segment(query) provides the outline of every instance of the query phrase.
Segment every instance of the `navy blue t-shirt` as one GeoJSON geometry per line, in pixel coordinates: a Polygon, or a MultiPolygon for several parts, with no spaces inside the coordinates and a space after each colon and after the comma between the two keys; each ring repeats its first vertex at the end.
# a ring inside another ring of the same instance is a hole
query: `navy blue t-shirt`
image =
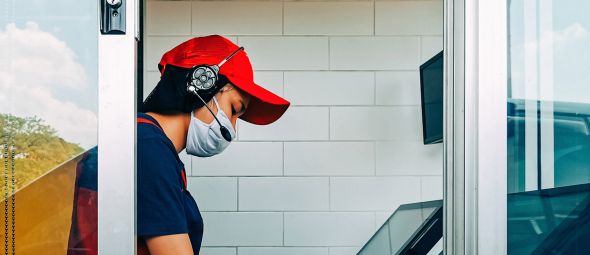
{"type": "Polygon", "coordinates": [[[165,134],[156,120],[145,113],[138,113],[137,117],[152,121],[155,125],[137,122],[137,231],[139,237],[144,237],[188,233],[192,246],[195,255],[199,253],[203,232],[203,222],[197,204],[187,189],[185,184],[184,165],[178,156],[172,142],[165,134]]]}

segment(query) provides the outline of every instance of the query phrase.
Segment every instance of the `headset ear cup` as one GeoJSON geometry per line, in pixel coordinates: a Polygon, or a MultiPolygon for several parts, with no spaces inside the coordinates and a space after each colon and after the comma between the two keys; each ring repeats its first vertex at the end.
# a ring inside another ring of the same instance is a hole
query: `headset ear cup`
{"type": "Polygon", "coordinates": [[[188,90],[192,92],[193,91],[207,90],[213,87],[216,83],[218,79],[218,68],[215,66],[201,65],[193,68],[192,69],[188,78],[187,85],[188,90]]]}
{"type": "Polygon", "coordinates": [[[204,102],[209,102],[218,91],[222,87],[229,82],[228,78],[224,75],[217,72],[218,70],[217,66],[198,66],[193,68],[192,68],[186,77],[186,90],[188,98],[190,98],[191,106],[188,110],[189,112],[197,108],[202,107],[204,103],[195,95],[195,93],[202,98],[204,102]],[[197,75],[203,72],[199,72],[194,75],[192,74],[198,71],[196,69],[202,67],[208,67],[214,71],[216,76],[215,83],[214,81],[213,85],[206,89],[200,89],[194,84],[196,84],[194,80],[200,76],[197,75]]]}

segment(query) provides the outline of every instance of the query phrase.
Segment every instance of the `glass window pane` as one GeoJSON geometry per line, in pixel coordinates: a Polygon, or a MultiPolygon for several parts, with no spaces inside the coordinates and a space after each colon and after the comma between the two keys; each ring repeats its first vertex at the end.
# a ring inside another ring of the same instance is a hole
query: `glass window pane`
{"type": "Polygon", "coordinates": [[[8,235],[10,249],[21,254],[65,254],[69,251],[96,255],[97,220],[96,148],[97,140],[97,114],[98,2],[65,0],[46,1],[32,0],[2,1],[0,20],[0,120],[0,154],[2,174],[0,184],[1,204],[8,221],[8,230],[0,232],[0,240],[8,235]],[[17,241],[13,247],[11,236],[17,241]]]}
{"type": "MultiPolygon", "coordinates": [[[[587,72],[590,68],[590,19],[587,14],[590,2],[577,0],[508,0],[509,45],[508,118],[508,250],[510,254],[550,253],[554,254],[586,254],[581,248],[569,248],[568,252],[558,247],[555,235],[575,222],[579,226],[584,226],[585,218],[581,216],[589,200],[588,188],[590,180],[590,77],[587,72]]],[[[566,235],[560,235],[559,239],[574,243],[588,230],[581,227],[566,235]]]]}

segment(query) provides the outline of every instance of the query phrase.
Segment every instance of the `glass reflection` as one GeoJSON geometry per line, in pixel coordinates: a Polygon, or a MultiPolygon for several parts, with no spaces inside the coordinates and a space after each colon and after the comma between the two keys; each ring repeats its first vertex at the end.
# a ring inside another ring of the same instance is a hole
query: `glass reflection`
{"type": "Polygon", "coordinates": [[[0,142],[1,154],[0,159],[3,174],[0,179],[1,207],[10,211],[5,216],[9,223],[6,231],[0,231],[0,239],[14,237],[15,242],[9,242],[9,246],[20,254],[96,254],[95,240],[96,230],[96,180],[97,106],[97,70],[98,2],[65,0],[46,1],[38,0],[20,0],[16,1],[3,1],[0,14],[0,126],[0,142]],[[12,207],[15,213],[12,218],[12,207]]]}
{"type": "Polygon", "coordinates": [[[580,240],[589,239],[590,226],[587,217],[590,213],[588,209],[590,172],[590,78],[586,71],[590,68],[589,34],[590,22],[587,11],[590,7],[590,2],[577,0],[508,0],[509,28],[508,133],[508,254],[588,254],[588,247],[580,240]]]}

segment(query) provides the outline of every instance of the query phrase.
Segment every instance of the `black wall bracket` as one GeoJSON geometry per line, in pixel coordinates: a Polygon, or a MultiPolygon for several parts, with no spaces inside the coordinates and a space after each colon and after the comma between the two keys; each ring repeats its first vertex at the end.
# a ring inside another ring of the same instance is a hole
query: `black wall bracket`
{"type": "Polygon", "coordinates": [[[125,0],[100,0],[101,8],[101,19],[100,26],[101,34],[126,34],[125,23],[125,0]]]}

